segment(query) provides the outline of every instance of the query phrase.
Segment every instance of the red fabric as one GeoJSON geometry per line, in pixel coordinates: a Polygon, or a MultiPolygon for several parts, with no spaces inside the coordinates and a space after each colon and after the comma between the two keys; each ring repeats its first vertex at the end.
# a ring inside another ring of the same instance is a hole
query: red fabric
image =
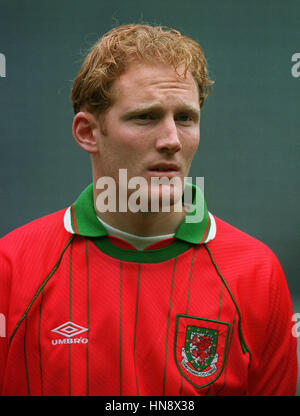
{"type": "Polygon", "coordinates": [[[213,258],[230,291],[225,287],[204,245],[193,247],[177,257],[160,263],[131,263],[113,258],[102,252],[89,240],[77,235],[67,247],[59,262],[60,255],[72,236],[63,227],[63,210],[22,227],[0,240],[0,311],[6,318],[7,338],[0,338],[0,390],[3,395],[202,395],[295,395],[297,373],[296,340],[292,335],[292,307],[287,284],[280,265],[272,252],[263,244],[216,218],[217,233],[215,239],[207,244],[213,258]],[[215,348],[219,355],[215,375],[204,377],[190,375],[181,365],[183,344],[187,328],[192,325],[199,329],[222,329],[215,348]],[[67,337],[52,330],[69,321],[83,328],[80,334],[67,337]],[[242,334],[251,354],[242,351],[239,324],[241,324],[242,334]],[[240,320],[231,293],[242,315],[240,320]]]}

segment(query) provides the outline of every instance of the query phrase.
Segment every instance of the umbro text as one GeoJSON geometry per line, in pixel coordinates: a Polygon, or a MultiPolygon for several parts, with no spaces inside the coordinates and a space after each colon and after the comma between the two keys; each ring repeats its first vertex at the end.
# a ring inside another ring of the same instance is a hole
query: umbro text
{"type": "Polygon", "coordinates": [[[57,339],[51,340],[52,345],[65,344],[84,344],[88,343],[88,339],[86,338],[81,337],[79,338],[71,338],[57,339]]]}

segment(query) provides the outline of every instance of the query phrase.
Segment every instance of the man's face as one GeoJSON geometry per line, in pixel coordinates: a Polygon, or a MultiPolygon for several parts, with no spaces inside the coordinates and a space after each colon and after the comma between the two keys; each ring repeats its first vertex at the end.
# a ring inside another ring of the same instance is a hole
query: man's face
{"type": "MultiPolygon", "coordinates": [[[[172,67],[162,64],[133,63],[129,66],[126,72],[115,81],[113,87],[115,94],[115,101],[103,118],[99,118],[95,132],[98,150],[94,156],[93,165],[95,180],[104,175],[112,177],[118,186],[119,169],[127,169],[128,180],[134,177],[144,177],[148,184],[148,194],[151,189],[149,185],[152,177],[160,178],[164,176],[168,178],[179,177],[184,184],[184,179],[188,174],[192,160],[198,146],[200,137],[199,127],[200,111],[198,89],[195,80],[188,71],[186,77],[179,77],[172,67]]],[[[164,189],[160,185],[159,192],[164,189]]]]}

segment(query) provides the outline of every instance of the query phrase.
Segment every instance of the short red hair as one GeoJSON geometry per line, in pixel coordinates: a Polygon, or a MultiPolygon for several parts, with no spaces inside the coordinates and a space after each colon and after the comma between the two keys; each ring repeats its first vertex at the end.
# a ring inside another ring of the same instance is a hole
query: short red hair
{"type": "Polygon", "coordinates": [[[184,76],[188,70],[192,74],[198,86],[200,108],[211,91],[213,81],[208,79],[207,63],[201,46],[195,41],[188,37],[183,35],[177,30],[162,26],[152,26],[140,24],[130,24],[114,28],[98,40],[86,57],[79,73],[74,82],[71,96],[74,113],[84,110],[96,114],[104,113],[113,103],[112,83],[125,71],[129,63],[136,61],[152,62],[156,61],[173,66],[176,72],[179,66],[183,65],[185,69],[184,76]]]}

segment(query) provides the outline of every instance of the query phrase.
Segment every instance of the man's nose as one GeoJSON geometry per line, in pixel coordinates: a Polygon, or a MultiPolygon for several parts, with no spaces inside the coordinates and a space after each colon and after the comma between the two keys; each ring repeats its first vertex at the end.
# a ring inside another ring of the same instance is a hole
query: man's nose
{"type": "Polygon", "coordinates": [[[170,118],[161,122],[158,128],[158,137],[156,143],[156,147],[158,151],[172,154],[177,152],[181,150],[182,146],[181,142],[179,138],[178,132],[175,120],[170,118]]]}

